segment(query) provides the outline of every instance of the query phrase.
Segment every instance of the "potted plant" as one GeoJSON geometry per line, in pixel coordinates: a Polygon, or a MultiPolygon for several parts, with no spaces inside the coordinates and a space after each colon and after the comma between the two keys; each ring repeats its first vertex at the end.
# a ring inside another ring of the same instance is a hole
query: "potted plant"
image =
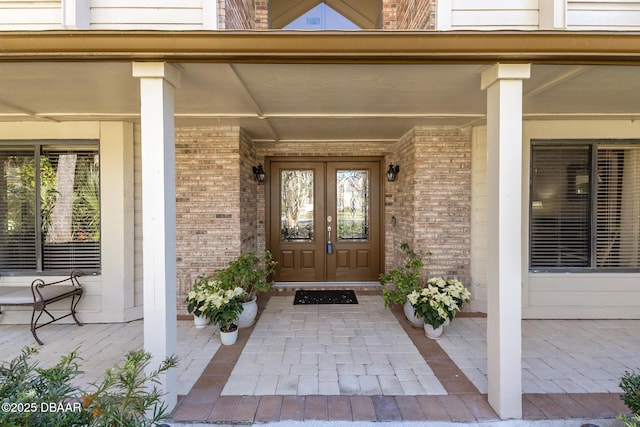
{"type": "MultiPolygon", "coordinates": [[[[406,260],[404,266],[398,269],[393,269],[380,275],[379,280],[382,287],[382,297],[384,302],[385,308],[389,308],[395,304],[403,304],[405,316],[410,322],[416,325],[422,325],[422,321],[416,317],[413,309],[407,300],[407,296],[413,291],[418,290],[422,287],[420,282],[421,270],[424,264],[423,259],[410,248],[409,244],[405,242],[401,244],[400,248],[404,253],[406,260]]],[[[427,257],[432,255],[428,252],[427,257]]]]}
{"type": "Polygon", "coordinates": [[[194,323],[196,328],[203,328],[210,323],[210,319],[203,315],[203,310],[207,298],[211,292],[211,287],[210,283],[214,280],[212,275],[199,275],[194,283],[193,290],[188,294],[186,299],[188,312],[194,316],[194,323]]]}
{"type": "Polygon", "coordinates": [[[193,291],[187,295],[188,311],[196,316],[202,317],[219,325],[222,340],[223,344],[233,344],[237,338],[237,319],[242,310],[242,304],[245,293],[243,289],[239,287],[229,289],[225,288],[221,282],[213,279],[213,276],[200,276],[197,281],[193,291]]]}
{"type": "Polygon", "coordinates": [[[440,277],[428,279],[425,287],[419,290],[412,291],[407,297],[417,316],[423,319],[424,325],[425,335],[430,338],[435,339],[439,338],[443,330],[443,326],[447,321],[451,321],[470,299],[470,293],[459,280],[451,279],[444,279],[440,277]]]}
{"type": "Polygon", "coordinates": [[[229,263],[228,267],[215,272],[214,276],[224,289],[232,289],[238,287],[244,289],[243,300],[243,309],[238,321],[238,327],[245,328],[250,326],[254,323],[257,313],[257,297],[259,293],[268,291],[273,288],[273,281],[269,280],[275,271],[275,263],[270,252],[266,249],[260,256],[254,252],[245,252],[229,263]]]}

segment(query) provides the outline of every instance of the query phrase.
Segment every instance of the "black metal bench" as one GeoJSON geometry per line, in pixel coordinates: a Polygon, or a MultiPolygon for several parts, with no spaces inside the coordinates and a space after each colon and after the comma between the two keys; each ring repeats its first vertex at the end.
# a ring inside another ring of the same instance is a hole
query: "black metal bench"
{"type": "Polygon", "coordinates": [[[73,271],[69,277],[58,281],[46,283],[43,279],[37,279],[33,281],[30,287],[22,286],[4,286],[0,287],[0,306],[32,306],[31,331],[38,344],[42,345],[43,343],[38,337],[36,333],[37,329],[67,317],[72,316],[77,325],[82,326],[76,315],[76,308],[84,291],[78,280],[81,274],[73,271]],[[47,309],[48,305],[69,298],[70,300],[70,308],[69,313],[56,317],[47,309]],[[45,312],[51,319],[45,323],[39,324],[38,323],[45,312]]]}

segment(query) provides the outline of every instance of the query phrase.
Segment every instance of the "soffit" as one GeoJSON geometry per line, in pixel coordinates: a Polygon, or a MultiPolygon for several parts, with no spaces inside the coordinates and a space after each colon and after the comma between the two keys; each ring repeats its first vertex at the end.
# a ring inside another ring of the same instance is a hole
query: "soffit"
{"type": "MultiPolygon", "coordinates": [[[[181,87],[175,93],[176,126],[242,126],[252,138],[261,141],[394,141],[415,126],[465,126],[485,123],[486,93],[480,89],[480,74],[485,64],[298,64],[203,63],[184,62],[177,65],[182,69],[181,87]]],[[[131,62],[86,62],[22,62],[0,63],[0,121],[37,121],[116,120],[139,121],[139,81],[132,77],[131,62]]],[[[580,65],[532,65],[531,79],[524,81],[524,119],[640,119],[640,83],[638,66],[580,65]]]]}
{"type": "Polygon", "coordinates": [[[485,92],[479,90],[479,71],[486,65],[501,61],[534,63],[531,80],[525,81],[524,118],[636,118],[638,85],[635,66],[617,66],[600,64],[635,64],[640,58],[640,38],[637,34],[577,33],[446,33],[332,32],[310,33],[272,32],[263,33],[157,32],[70,32],[0,33],[0,121],[25,120],[67,121],[72,120],[139,120],[138,81],[131,76],[131,61],[166,60],[182,67],[182,87],[176,93],[176,125],[181,126],[203,126],[224,125],[242,126],[256,140],[395,140],[414,126],[450,125],[461,126],[483,123],[485,115],[485,92]]]}

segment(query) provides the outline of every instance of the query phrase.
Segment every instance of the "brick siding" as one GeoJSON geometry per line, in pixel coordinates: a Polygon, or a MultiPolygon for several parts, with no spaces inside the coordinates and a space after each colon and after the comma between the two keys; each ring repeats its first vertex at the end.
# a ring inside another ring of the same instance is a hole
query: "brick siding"
{"type": "MultiPolygon", "coordinates": [[[[221,9],[224,13],[224,26],[221,26],[220,29],[235,30],[241,30],[258,29],[256,25],[257,20],[256,13],[256,0],[224,0],[221,6],[219,2],[219,12],[221,9]]],[[[263,3],[267,0],[258,0],[259,2],[263,3]]]]}
{"type": "MultiPolygon", "coordinates": [[[[181,314],[186,314],[184,300],[197,276],[201,274],[209,274],[222,267],[239,254],[244,246],[242,219],[251,222],[251,215],[243,216],[241,206],[251,203],[250,191],[240,184],[240,168],[242,164],[245,180],[247,167],[242,163],[248,163],[246,143],[242,144],[243,150],[243,161],[240,160],[240,129],[236,127],[206,128],[181,128],[176,130],[176,177],[177,277],[178,309],[181,314]]],[[[245,234],[248,226],[244,225],[245,234]]]]}
{"type": "Polygon", "coordinates": [[[470,282],[471,196],[471,129],[448,128],[432,129],[419,129],[415,130],[416,148],[416,201],[415,246],[425,252],[429,251],[433,253],[427,269],[431,275],[455,276],[467,284],[470,282]]]}
{"type": "Polygon", "coordinates": [[[386,196],[386,216],[389,224],[391,215],[396,217],[396,228],[387,229],[387,268],[398,267],[401,262],[400,244],[407,241],[418,254],[432,254],[424,268],[425,274],[432,276],[439,275],[458,278],[468,284],[470,279],[471,199],[471,134],[468,129],[448,128],[415,128],[400,139],[395,146],[390,159],[402,167],[396,182],[389,184],[386,196]]]}
{"type": "Polygon", "coordinates": [[[253,172],[253,167],[256,163],[255,159],[256,155],[255,150],[255,146],[249,137],[241,130],[240,135],[239,159],[240,161],[240,203],[239,207],[240,223],[241,252],[256,251],[257,235],[258,228],[257,219],[257,199],[258,185],[255,180],[253,172]]]}
{"type": "Polygon", "coordinates": [[[269,12],[269,0],[255,0],[255,30],[267,30],[271,27],[270,23],[269,12]]]}
{"type": "MultiPolygon", "coordinates": [[[[381,29],[388,30],[435,30],[435,18],[436,0],[383,0],[381,6],[381,29]]],[[[261,30],[271,29],[269,11],[269,0],[218,0],[219,30],[246,30],[250,29],[261,30]]]]}
{"type": "Polygon", "coordinates": [[[178,301],[179,314],[186,314],[184,299],[198,275],[211,273],[245,251],[263,250],[265,246],[265,191],[268,186],[255,183],[252,167],[272,157],[383,157],[385,172],[390,162],[401,166],[397,182],[389,183],[384,179],[385,269],[396,267],[400,264],[400,243],[407,242],[419,253],[434,253],[425,269],[431,274],[454,276],[468,283],[470,274],[471,133],[466,129],[448,128],[415,128],[394,143],[379,142],[363,143],[328,142],[308,143],[254,143],[239,127],[219,127],[215,128],[180,128],[176,130],[176,178],[178,301]],[[391,226],[391,216],[396,216],[396,227],[391,226]]]}
{"type": "Polygon", "coordinates": [[[397,23],[395,29],[402,30],[431,30],[435,29],[435,14],[436,0],[396,0],[397,8],[397,23]]]}

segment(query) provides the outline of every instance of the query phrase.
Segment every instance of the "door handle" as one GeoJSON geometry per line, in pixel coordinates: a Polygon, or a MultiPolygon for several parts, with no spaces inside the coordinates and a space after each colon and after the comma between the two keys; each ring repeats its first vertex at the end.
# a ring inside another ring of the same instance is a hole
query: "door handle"
{"type": "Polygon", "coordinates": [[[328,254],[332,254],[333,252],[333,248],[331,238],[332,227],[328,225],[327,230],[328,234],[327,247],[327,252],[328,254]]]}

